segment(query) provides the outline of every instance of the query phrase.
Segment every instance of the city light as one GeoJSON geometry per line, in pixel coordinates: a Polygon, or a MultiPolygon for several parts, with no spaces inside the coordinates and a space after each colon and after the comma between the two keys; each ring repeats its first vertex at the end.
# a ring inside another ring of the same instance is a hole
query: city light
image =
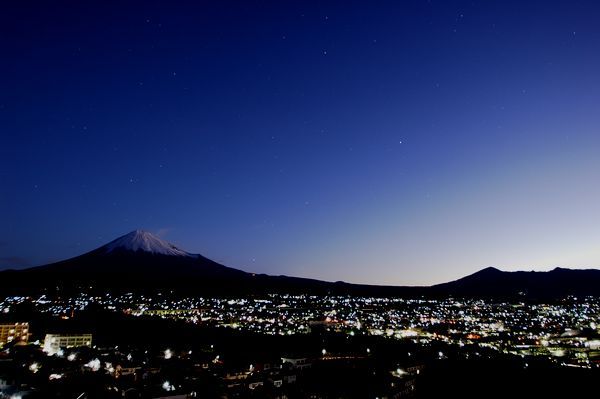
{"type": "Polygon", "coordinates": [[[101,368],[101,364],[100,360],[96,358],[96,359],[91,360],[87,363],[84,366],[90,369],[95,372],[99,370],[101,368]]]}
{"type": "Polygon", "coordinates": [[[174,391],[175,389],[175,387],[168,381],[164,381],[162,385],[162,388],[166,391],[174,391]]]}
{"type": "MultiPolygon", "coordinates": [[[[531,359],[537,357],[557,367],[582,368],[598,368],[597,354],[600,349],[600,340],[591,328],[600,315],[600,299],[590,298],[545,304],[473,299],[380,298],[351,296],[270,295],[242,299],[236,298],[145,296],[137,294],[92,296],[81,294],[72,298],[66,297],[41,301],[31,298],[39,313],[58,316],[78,303],[83,302],[126,314],[134,320],[141,316],[166,322],[170,320],[231,331],[236,324],[236,334],[248,333],[286,337],[319,334],[342,335],[348,344],[359,345],[353,353],[341,353],[333,346],[317,346],[318,359],[305,356],[287,359],[287,366],[269,365],[269,370],[303,370],[318,361],[335,363],[340,360],[377,359],[379,355],[372,344],[362,346],[367,338],[387,342],[398,342],[409,346],[411,350],[403,350],[399,365],[390,370],[392,376],[408,382],[414,377],[422,375],[422,369],[408,367],[423,360],[423,350],[434,360],[488,359],[494,356],[514,356],[521,359],[521,368],[532,369],[531,359]],[[145,309],[139,316],[131,309],[145,309]],[[356,329],[359,317],[362,329],[356,329]]],[[[149,347],[120,347],[116,345],[111,349],[87,346],[92,337],[88,334],[46,334],[46,341],[32,342],[29,346],[50,350],[55,356],[49,356],[48,363],[63,355],[75,372],[97,372],[125,381],[132,375],[152,370],[157,360],[171,363],[178,353],[170,347],[154,352],[149,347]]],[[[224,361],[223,354],[215,353],[216,344],[207,341],[200,350],[186,349],[184,360],[191,360],[204,370],[219,374],[218,370],[230,367],[229,357],[224,361]]],[[[261,359],[245,364],[245,368],[219,378],[234,380],[265,377],[261,359]]],[[[40,369],[49,369],[48,381],[65,380],[65,373],[47,368],[45,361],[37,361],[24,366],[33,374],[40,374],[40,369]]],[[[175,389],[170,376],[162,382],[169,391],[175,389]]],[[[0,300],[0,306],[10,306],[14,299],[0,300]]],[[[254,391],[260,382],[250,382],[254,391]]]]}

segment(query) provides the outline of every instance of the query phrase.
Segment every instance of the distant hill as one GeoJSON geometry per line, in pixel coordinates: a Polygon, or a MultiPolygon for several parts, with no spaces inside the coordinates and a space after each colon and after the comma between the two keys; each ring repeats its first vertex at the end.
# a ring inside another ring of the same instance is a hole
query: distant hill
{"type": "Polygon", "coordinates": [[[495,268],[489,267],[455,281],[432,286],[431,290],[435,293],[459,296],[490,296],[499,297],[520,296],[532,298],[552,298],[563,297],[567,295],[584,296],[589,295],[600,296],[600,270],[592,269],[581,270],[561,268],[556,268],[547,272],[525,271],[506,272],[495,268]]]}
{"type": "Polygon", "coordinates": [[[600,270],[575,270],[558,268],[548,272],[504,272],[494,268],[487,268],[458,280],[428,287],[377,286],[324,281],[286,276],[274,276],[250,273],[222,265],[198,254],[191,254],[145,231],[135,230],[95,250],[67,260],[22,270],[7,270],[0,273],[0,293],[19,295],[34,292],[76,292],[82,287],[90,287],[100,292],[108,290],[137,290],[152,292],[158,289],[172,289],[182,293],[202,295],[240,295],[276,292],[321,294],[344,294],[386,296],[436,296],[557,298],[567,295],[600,295],[600,270]]]}

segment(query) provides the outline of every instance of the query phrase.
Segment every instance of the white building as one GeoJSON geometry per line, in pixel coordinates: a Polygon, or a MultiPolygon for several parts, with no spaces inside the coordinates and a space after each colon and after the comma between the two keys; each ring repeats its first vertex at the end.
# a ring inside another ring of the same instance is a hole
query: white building
{"type": "Polygon", "coordinates": [[[286,363],[290,364],[292,369],[302,369],[309,368],[312,366],[312,362],[307,358],[301,357],[302,358],[294,357],[281,357],[282,361],[284,364],[286,363]]]}
{"type": "Polygon", "coordinates": [[[57,353],[59,349],[64,348],[81,347],[85,346],[87,347],[91,347],[92,341],[92,334],[46,334],[44,342],[43,350],[50,355],[57,353]]]}

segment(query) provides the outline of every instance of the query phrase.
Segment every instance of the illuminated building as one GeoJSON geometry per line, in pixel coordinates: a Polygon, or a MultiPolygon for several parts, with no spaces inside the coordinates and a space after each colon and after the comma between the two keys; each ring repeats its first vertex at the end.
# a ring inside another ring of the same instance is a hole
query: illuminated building
{"type": "Polygon", "coordinates": [[[28,341],[29,333],[29,324],[25,322],[18,323],[14,323],[0,324],[0,346],[2,346],[12,342],[20,342],[25,343],[28,341]]]}
{"type": "Polygon", "coordinates": [[[84,346],[91,347],[92,339],[92,334],[46,334],[44,342],[43,350],[49,354],[52,355],[58,352],[60,348],[82,347],[84,346]]]}
{"type": "Polygon", "coordinates": [[[312,367],[312,363],[308,358],[304,357],[282,357],[281,359],[284,364],[286,363],[289,364],[292,369],[303,369],[312,367]]]}

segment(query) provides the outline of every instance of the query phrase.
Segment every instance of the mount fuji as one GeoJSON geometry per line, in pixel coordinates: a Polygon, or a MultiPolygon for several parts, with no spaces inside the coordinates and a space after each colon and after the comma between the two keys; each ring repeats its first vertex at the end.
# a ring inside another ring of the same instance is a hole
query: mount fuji
{"type": "Polygon", "coordinates": [[[329,292],[332,288],[344,290],[354,285],[343,283],[333,283],[309,279],[284,276],[273,276],[251,273],[222,265],[199,254],[192,254],[145,231],[135,230],[114,240],[103,246],[79,256],[54,263],[22,270],[7,270],[0,273],[0,291],[16,292],[39,290],[71,291],[83,287],[99,290],[140,290],[173,289],[183,292],[198,294],[248,294],[278,291],[293,292],[329,292]]]}
{"type": "Polygon", "coordinates": [[[252,275],[243,271],[227,267],[197,254],[191,254],[145,231],[135,230],[108,243],[101,247],[79,256],[54,263],[22,270],[12,270],[0,273],[3,281],[12,280],[15,286],[43,288],[54,287],[66,290],[80,286],[93,287],[100,289],[125,289],[182,288],[206,288],[228,282],[234,284],[249,279],[252,275]]]}

